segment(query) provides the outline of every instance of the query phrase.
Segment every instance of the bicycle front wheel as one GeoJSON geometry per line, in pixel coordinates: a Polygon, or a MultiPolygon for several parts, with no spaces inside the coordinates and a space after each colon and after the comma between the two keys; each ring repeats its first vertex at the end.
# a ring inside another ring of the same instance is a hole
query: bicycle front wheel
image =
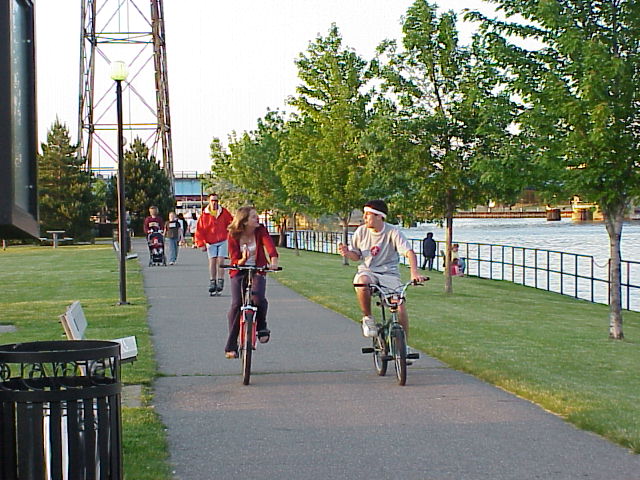
{"type": "Polygon", "coordinates": [[[404,386],[406,383],[407,370],[406,351],[406,343],[404,331],[402,328],[394,328],[391,333],[392,349],[394,359],[397,381],[400,386],[404,386]]]}
{"type": "Polygon", "coordinates": [[[384,332],[380,331],[378,335],[373,338],[373,347],[374,351],[373,356],[374,364],[376,372],[379,376],[385,376],[387,371],[388,361],[388,346],[386,340],[386,335],[384,332]]]}
{"type": "Polygon", "coordinates": [[[243,384],[248,386],[250,382],[252,355],[253,349],[252,340],[253,321],[253,311],[246,311],[242,314],[244,315],[243,330],[243,336],[241,348],[241,354],[243,377],[243,384]]]}

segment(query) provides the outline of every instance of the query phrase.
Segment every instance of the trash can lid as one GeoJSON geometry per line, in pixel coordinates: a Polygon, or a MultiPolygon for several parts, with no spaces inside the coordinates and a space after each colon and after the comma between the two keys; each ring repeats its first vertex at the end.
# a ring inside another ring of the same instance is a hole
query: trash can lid
{"type": "Polygon", "coordinates": [[[18,363],[61,361],[95,360],[110,357],[119,356],[120,350],[120,346],[117,342],[97,340],[63,340],[59,341],[45,341],[29,342],[0,345],[0,361],[18,363]]]}

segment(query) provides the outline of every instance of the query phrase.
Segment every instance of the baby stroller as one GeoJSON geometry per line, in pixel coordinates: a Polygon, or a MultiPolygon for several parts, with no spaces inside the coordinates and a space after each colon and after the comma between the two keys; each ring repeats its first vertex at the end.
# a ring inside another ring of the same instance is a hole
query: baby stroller
{"type": "Polygon", "coordinates": [[[157,266],[162,265],[166,266],[166,259],[164,245],[164,236],[159,231],[156,231],[149,233],[147,239],[150,257],[149,262],[149,266],[157,266]]]}

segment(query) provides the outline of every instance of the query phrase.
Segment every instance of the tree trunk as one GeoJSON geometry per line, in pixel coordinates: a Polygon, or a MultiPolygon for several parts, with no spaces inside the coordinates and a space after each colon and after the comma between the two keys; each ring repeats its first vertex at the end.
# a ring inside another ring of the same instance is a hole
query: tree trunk
{"type": "Polygon", "coordinates": [[[605,211],[605,222],[607,231],[609,235],[610,249],[609,272],[609,339],[624,339],[622,324],[623,325],[621,301],[621,260],[620,243],[624,217],[624,204],[605,211]]]}
{"type": "Polygon", "coordinates": [[[294,247],[296,256],[300,256],[298,239],[297,232],[297,214],[295,211],[293,214],[293,225],[294,243],[294,247]]]}
{"type": "MultiPolygon", "coordinates": [[[[345,246],[349,244],[348,231],[350,216],[350,214],[345,217],[344,216],[341,220],[343,227],[343,237],[342,242],[345,246]]],[[[343,265],[348,266],[349,262],[347,257],[342,257],[343,259],[343,265]]]]}
{"type": "Polygon", "coordinates": [[[444,276],[445,286],[444,290],[446,294],[452,294],[453,290],[451,272],[451,258],[452,242],[453,214],[449,213],[446,218],[445,229],[445,248],[444,271],[444,276]]]}
{"type": "Polygon", "coordinates": [[[287,217],[285,216],[284,215],[279,229],[279,235],[278,246],[281,247],[286,247],[286,241],[287,221],[287,217]]]}

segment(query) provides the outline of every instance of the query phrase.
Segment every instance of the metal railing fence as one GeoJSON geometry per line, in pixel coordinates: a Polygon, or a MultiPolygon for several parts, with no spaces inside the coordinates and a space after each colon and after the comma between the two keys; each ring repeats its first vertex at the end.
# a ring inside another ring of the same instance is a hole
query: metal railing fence
{"type": "MultiPolygon", "coordinates": [[[[609,304],[609,261],[599,265],[592,256],[544,249],[484,243],[456,242],[460,245],[459,254],[465,261],[465,274],[482,278],[510,281],[519,284],[566,295],[596,303],[609,304]]],[[[628,310],[640,311],[640,262],[623,260],[621,266],[621,285],[622,307],[628,310]]],[[[327,232],[307,230],[296,231],[299,249],[325,253],[337,254],[337,246],[343,239],[342,232],[327,232]]],[[[445,241],[436,241],[438,254],[434,261],[434,269],[442,272],[445,241]]],[[[421,265],[423,261],[421,250],[421,239],[409,239],[421,265]]],[[[287,248],[294,248],[294,232],[287,232],[287,248]]],[[[402,263],[406,264],[408,259],[401,257],[402,263]]]]}

